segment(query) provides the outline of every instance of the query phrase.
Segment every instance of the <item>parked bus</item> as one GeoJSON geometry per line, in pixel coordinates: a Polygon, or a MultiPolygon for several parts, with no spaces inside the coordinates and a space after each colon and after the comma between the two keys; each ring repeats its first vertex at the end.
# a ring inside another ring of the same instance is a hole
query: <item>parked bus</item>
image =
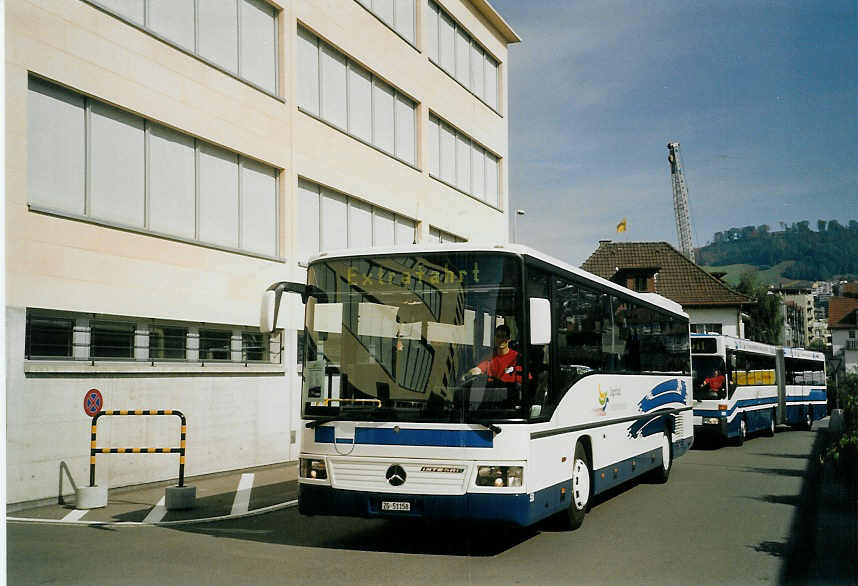
{"type": "Polygon", "coordinates": [[[694,425],[696,435],[712,435],[741,445],[752,432],[761,431],[772,437],[778,422],[810,429],[812,422],[826,415],[825,363],[823,354],[800,349],[783,348],[728,336],[709,334],[692,334],[691,339],[693,369],[694,425]]]}
{"type": "Polygon", "coordinates": [[[263,297],[262,330],[274,328],[282,292],[300,292],[306,302],[302,397],[303,432],[299,466],[299,509],[302,514],[502,521],[526,526],[556,514],[573,528],[580,525],[594,496],[643,473],[666,482],[674,459],[686,452],[693,440],[689,322],[678,304],[654,294],[640,294],[518,245],[480,247],[464,243],[317,255],[309,264],[307,284],[277,283],[263,297]]]}

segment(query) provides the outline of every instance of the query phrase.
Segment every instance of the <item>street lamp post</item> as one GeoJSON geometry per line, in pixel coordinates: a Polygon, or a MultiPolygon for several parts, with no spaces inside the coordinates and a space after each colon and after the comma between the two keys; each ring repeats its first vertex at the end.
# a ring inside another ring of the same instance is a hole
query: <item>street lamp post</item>
{"type": "Polygon", "coordinates": [[[513,234],[513,243],[517,243],[517,216],[523,216],[527,213],[522,209],[516,209],[515,212],[514,219],[513,217],[514,222],[513,229],[514,227],[513,234]]]}

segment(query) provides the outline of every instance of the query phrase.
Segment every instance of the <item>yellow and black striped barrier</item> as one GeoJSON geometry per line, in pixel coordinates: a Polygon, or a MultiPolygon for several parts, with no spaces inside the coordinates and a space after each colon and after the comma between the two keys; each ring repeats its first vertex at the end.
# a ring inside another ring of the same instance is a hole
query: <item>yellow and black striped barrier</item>
{"type": "Polygon", "coordinates": [[[105,410],[99,412],[92,418],[91,427],[90,482],[90,486],[95,486],[95,470],[96,454],[119,453],[131,453],[135,454],[152,453],[179,453],[179,487],[184,487],[184,476],[186,441],[186,418],[179,410],[105,410]],[[97,419],[102,416],[132,416],[134,415],[144,415],[148,416],[161,415],[171,415],[178,416],[181,421],[180,447],[158,448],[100,448],[96,446],[97,419]]]}

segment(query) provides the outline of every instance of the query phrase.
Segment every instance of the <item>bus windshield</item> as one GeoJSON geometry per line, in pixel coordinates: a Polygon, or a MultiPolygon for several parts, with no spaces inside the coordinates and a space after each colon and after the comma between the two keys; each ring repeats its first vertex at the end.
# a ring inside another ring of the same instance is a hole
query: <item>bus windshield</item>
{"type": "Polygon", "coordinates": [[[723,358],[718,356],[692,355],[693,384],[694,386],[693,398],[697,400],[718,399],[726,397],[727,386],[726,379],[725,362],[723,358]],[[720,373],[721,379],[716,381],[716,370],[720,373]]]}
{"type": "Polygon", "coordinates": [[[306,342],[303,371],[302,414],[307,419],[319,418],[384,421],[483,422],[525,418],[530,406],[525,404],[520,382],[523,374],[516,350],[522,332],[521,261],[515,256],[487,253],[435,252],[416,255],[399,255],[323,260],[312,264],[308,271],[308,285],[312,293],[307,302],[305,325],[306,342]],[[486,367],[492,361],[496,332],[508,333],[512,354],[507,353],[502,375],[486,367]]]}

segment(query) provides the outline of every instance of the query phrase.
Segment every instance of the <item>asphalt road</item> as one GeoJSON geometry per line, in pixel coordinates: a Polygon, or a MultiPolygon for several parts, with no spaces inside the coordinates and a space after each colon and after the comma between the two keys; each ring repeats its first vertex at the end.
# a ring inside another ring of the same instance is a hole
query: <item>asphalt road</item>
{"type": "Polygon", "coordinates": [[[816,432],[783,430],[773,438],[757,437],[738,447],[695,449],[676,461],[668,485],[636,483],[618,489],[596,502],[579,531],[567,532],[546,523],[527,530],[480,527],[415,524],[343,518],[304,518],[294,508],[226,522],[177,527],[96,527],[10,523],[8,527],[8,580],[10,584],[47,583],[176,584],[273,583],[577,584],[772,584],[784,581],[784,568],[795,548],[802,489],[816,432]]]}

